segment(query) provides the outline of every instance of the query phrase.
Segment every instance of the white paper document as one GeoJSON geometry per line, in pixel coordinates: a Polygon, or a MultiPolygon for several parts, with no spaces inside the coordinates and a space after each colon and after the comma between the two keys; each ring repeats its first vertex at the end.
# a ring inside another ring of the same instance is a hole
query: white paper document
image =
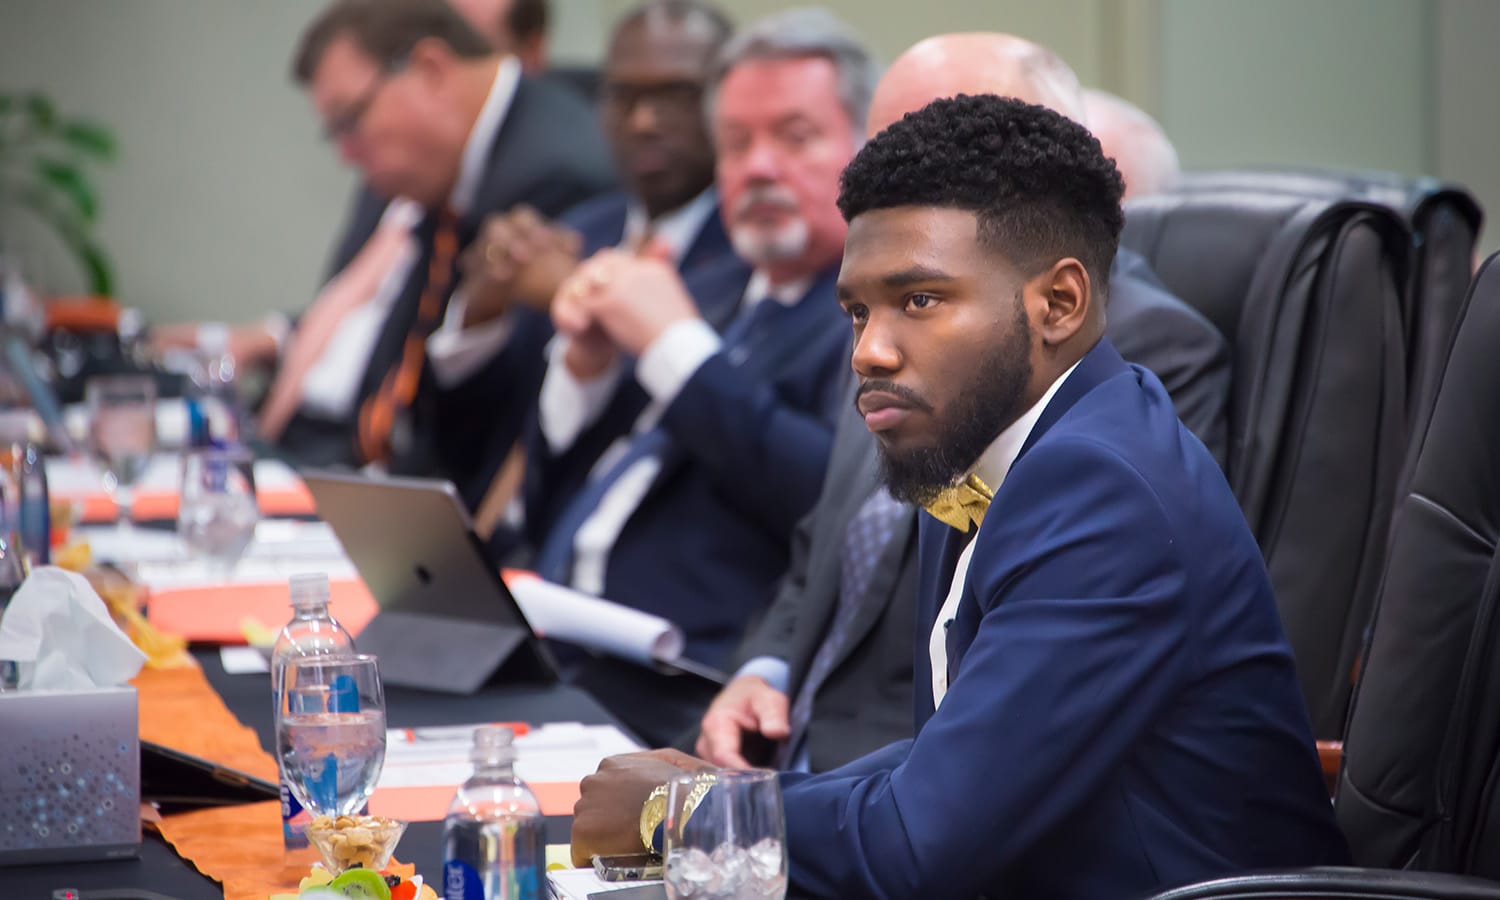
{"type": "Polygon", "coordinates": [[[681,659],[685,641],[681,628],[668,620],[537,578],[516,579],[508,585],[531,626],[539,634],[615,655],[646,665],[656,662],[676,662],[681,659]]]}
{"type": "MultiPolygon", "coordinates": [[[[573,723],[551,723],[534,728],[514,740],[518,755],[515,772],[522,780],[535,783],[576,782],[595,772],[603,758],[644,749],[614,726],[573,723]]],[[[469,758],[475,724],[389,730],[385,761],[377,788],[420,787],[457,787],[471,776],[473,765],[469,758]]]]}

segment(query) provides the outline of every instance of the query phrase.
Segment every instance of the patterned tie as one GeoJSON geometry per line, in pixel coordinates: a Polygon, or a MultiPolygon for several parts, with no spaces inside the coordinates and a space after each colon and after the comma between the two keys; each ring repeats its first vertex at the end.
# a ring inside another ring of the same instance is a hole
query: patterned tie
{"type": "Polygon", "coordinates": [[[971,522],[977,529],[981,524],[993,497],[993,490],[976,475],[971,474],[957,485],[945,489],[933,500],[924,507],[933,517],[967,535],[971,522]]]}
{"type": "Polygon", "coordinates": [[[433,238],[427,277],[419,302],[417,315],[406,337],[399,363],[387,373],[376,391],[366,399],[359,412],[356,449],[362,463],[387,462],[392,456],[391,434],[399,415],[407,409],[415,398],[425,362],[426,341],[442,321],[454,275],[454,263],[458,250],[457,219],[450,209],[440,215],[433,238]]]}
{"type": "MultiPolygon", "coordinates": [[[[644,459],[665,457],[675,449],[677,441],[660,425],[633,437],[627,449],[614,464],[601,474],[591,479],[569,502],[547,535],[536,557],[533,569],[544,579],[560,584],[571,584],[574,549],[578,530],[587,522],[620,477],[644,459]]],[[[737,358],[742,359],[751,352],[782,305],[768,296],[737,317],[723,335],[723,350],[732,362],[737,358]]]]}
{"type": "Polygon", "coordinates": [[[867,595],[875,570],[908,506],[893,499],[885,488],[881,486],[867,498],[846,528],[841,557],[839,597],[828,630],[797,692],[789,717],[790,735],[783,748],[783,763],[792,763],[805,739],[815,696],[845,650],[853,623],[869,599],[867,595]]]}

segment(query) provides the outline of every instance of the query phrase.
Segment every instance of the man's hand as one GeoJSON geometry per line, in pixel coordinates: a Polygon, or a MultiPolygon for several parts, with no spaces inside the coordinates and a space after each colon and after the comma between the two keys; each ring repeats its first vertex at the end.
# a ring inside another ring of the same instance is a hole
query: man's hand
{"type": "Polygon", "coordinates": [[[575,806],[571,837],[571,852],[574,866],[589,867],[593,855],[619,855],[643,852],[640,829],[641,812],[647,798],[653,790],[682,772],[693,772],[713,768],[710,764],[675,750],[665,749],[616,756],[605,759],[595,774],[585,777],[580,784],[580,798],[575,806]]]}
{"type": "Polygon", "coordinates": [[[620,351],[637,357],[671,326],[681,321],[699,318],[696,305],[672,265],[659,259],[632,256],[620,250],[605,250],[586,261],[563,288],[592,322],[596,323],[620,351]]]}
{"type": "Polygon", "coordinates": [[[589,292],[594,288],[582,271],[576,271],[564,281],[557,294],[551,310],[554,326],[559,334],[568,340],[563,360],[569,372],[577,379],[585,381],[598,377],[613,363],[618,354],[615,345],[594,318],[589,303],[589,292]]]}
{"type": "Polygon", "coordinates": [[[747,758],[746,738],[755,734],[775,742],[789,738],[788,697],[759,676],[745,675],[732,680],[713,701],[702,719],[696,752],[717,766],[735,768],[748,768],[756,764],[747,758]]]}
{"type": "Polygon", "coordinates": [[[548,309],[561,284],[578,265],[581,237],[573,231],[547,222],[533,208],[522,205],[502,215],[489,217],[460,260],[463,281],[461,286],[466,302],[464,327],[473,327],[496,318],[518,302],[544,311],[548,309]]]}

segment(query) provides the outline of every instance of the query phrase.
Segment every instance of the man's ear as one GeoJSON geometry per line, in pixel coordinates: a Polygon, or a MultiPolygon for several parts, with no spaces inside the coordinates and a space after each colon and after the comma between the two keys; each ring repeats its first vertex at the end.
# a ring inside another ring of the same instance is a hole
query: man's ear
{"type": "Polygon", "coordinates": [[[1043,306],[1041,319],[1035,322],[1036,331],[1045,346],[1057,346],[1067,341],[1084,328],[1089,319],[1094,301],[1089,275],[1081,262],[1075,258],[1065,257],[1031,280],[1032,295],[1039,297],[1043,306]]]}

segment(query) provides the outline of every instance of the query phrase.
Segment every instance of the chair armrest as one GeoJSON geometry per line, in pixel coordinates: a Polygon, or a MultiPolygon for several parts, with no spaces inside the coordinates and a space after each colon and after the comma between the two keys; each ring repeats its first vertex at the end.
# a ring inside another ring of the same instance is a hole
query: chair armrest
{"type": "Polygon", "coordinates": [[[1346,867],[1314,867],[1231,877],[1177,888],[1154,896],[1151,900],[1217,900],[1221,898],[1262,898],[1280,900],[1311,900],[1315,898],[1337,898],[1341,900],[1491,900],[1500,900],[1500,882],[1449,874],[1346,867]]]}
{"type": "Polygon", "coordinates": [[[1333,796],[1336,788],[1342,759],[1343,745],[1341,741],[1317,741],[1316,746],[1329,795],[1333,796]]]}

